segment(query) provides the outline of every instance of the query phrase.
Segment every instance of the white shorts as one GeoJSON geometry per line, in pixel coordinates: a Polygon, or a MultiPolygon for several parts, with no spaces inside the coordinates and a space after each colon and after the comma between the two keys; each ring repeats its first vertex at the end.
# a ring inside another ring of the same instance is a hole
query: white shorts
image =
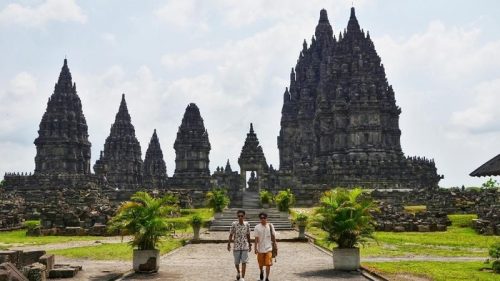
{"type": "Polygon", "coordinates": [[[239,265],[241,263],[246,264],[248,261],[248,250],[233,250],[234,260],[235,265],[239,265]]]}

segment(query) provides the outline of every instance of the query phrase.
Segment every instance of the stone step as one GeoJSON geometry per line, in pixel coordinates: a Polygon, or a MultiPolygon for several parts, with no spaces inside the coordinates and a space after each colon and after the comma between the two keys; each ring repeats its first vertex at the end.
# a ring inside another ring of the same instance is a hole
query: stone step
{"type": "MultiPolygon", "coordinates": [[[[264,212],[268,214],[268,221],[272,223],[275,226],[276,230],[293,230],[292,225],[289,218],[289,214],[286,212],[281,212],[274,208],[265,209],[259,208],[241,208],[245,210],[246,216],[246,221],[250,222],[251,229],[260,222],[258,217],[259,213],[264,212]]],[[[225,209],[222,213],[215,214],[214,219],[211,224],[210,231],[229,231],[230,227],[233,222],[237,220],[236,212],[240,209],[236,208],[225,209]]]]}

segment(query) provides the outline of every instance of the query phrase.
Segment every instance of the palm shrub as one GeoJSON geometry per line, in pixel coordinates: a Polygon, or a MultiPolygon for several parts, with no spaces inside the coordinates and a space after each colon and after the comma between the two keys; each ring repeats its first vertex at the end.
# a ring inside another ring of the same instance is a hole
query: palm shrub
{"type": "Polygon", "coordinates": [[[300,226],[307,226],[308,219],[308,215],[304,213],[300,212],[298,212],[294,220],[297,225],[300,226]]]}
{"type": "Polygon", "coordinates": [[[320,206],[316,211],[316,215],[314,221],[314,225],[324,230],[327,234],[326,241],[330,243],[336,243],[339,248],[354,248],[359,244],[365,242],[367,238],[373,238],[374,227],[373,226],[373,219],[370,212],[374,207],[372,200],[362,196],[362,190],[358,188],[352,190],[348,190],[341,188],[337,188],[324,193],[320,200],[320,206]]]}
{"type": "Polygon", "coordinates": [[[270,204],[272,201],[273,195],[270,191],[266,190],[263,190],[259,192],[259,196],[261,204],[270,204]]]}
{"type": "Polygon", "coordinates": [[[207,206],[211,208],[216,212],[221,212],[225,207],[229,205],[230,201],[230,199],[228,195],[226,190],[222,188],[214,188],[206,194],[207,206]]]}
{"type": "Polygon", "coordinates": [[[121,231],[119,232],[126,235],[133,235],[133,240],[130,242],[131,246],[140,250],[155,250],[161,238],[166,236],[173,228],[171,224],[167,222],[167,216],[179,211],[177,200],[173,195],[167,195],[161,198],[154,198],[146,192],[137,192],[132,196],[130,201],[123,202],[118,209],[116,215],[109,221],[109,232],[121,231]]]}
{"type": "Polygon", "coordinates": [[[290,189],[286,189],[286,190],[279,191],[275,198],[275,201],[279,211],[283,211],[284,212],[289,211],[289,210],[295,203],[295,197],[293,193],[290,189]]]}

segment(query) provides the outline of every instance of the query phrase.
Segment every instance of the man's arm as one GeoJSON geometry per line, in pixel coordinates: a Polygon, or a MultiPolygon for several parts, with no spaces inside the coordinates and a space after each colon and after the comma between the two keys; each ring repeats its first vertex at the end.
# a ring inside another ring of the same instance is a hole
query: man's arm
{"type": "Polygon", "coordinates": [[[255,236],[255,244],[254,249],[255,247],[254,251],[256,255],[258,252],[257,248],[258,250],[259,238],[258,236],[255,236]]]}
{"type": "Polygon", "coordinates": [[[249,253],[251,251],[252,243],[251,245],[250,234],[250,225],[248,224],[247,234],[246,235],[249,247],[249,251],[248,249],[249,253]]]}
{"type": "Polygon", "coordinates": [[[231,244],[233,237],[233,226],[231,226],[230,231],[230,235],[229,233],[227,248],[229,252],[231,248],[231,244]]]}

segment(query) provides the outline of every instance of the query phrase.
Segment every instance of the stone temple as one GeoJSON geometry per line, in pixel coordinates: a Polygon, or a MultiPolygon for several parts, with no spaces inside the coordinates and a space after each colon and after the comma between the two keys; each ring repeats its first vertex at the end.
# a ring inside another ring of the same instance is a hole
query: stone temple
{"type": "Polygon", "coordinates": [[[401,148],[400,139],[399,116],[402,110],[396,105],[395,93],[392,86],[388,83],[383,65],[368,32],[363,31],[357,21],[353,7],[347,27],[336,37],[329,22],[326,10],[321,10],[319,22],[309,45],[304,41],[296,66],[291,70],[289,87],[284,92],[281,122],[281,128],[278,138],[278,143],[281,173],[290,175],[289,180],[284,182],[306,184],[325,184],[329,186],[362,186],[366,188],[437,188],[441,176],[437,174],[434,161],[421,157],[406,157],[401,148]]]}
{"type": "MultiPolygon", "coordinates": [[[[35,142],[36,150],[34,173],[6,173],[4,185],[0,187],[0,198],[9,198],[18,203],[26,218],[42,217],[47,227],[58,227],[83,225],[90,231],[99,232],[118,203],[129,198],[135,192],[141,190],[161,193],[170,192],[179,195],[182,206],[203,206],[206,191],[215,186],[227,188],[233,203],[238,205],[264,188],[275,193],[288,187],[294,192],[300,205],[313,205],[324,190],[337,186],[373,188],[387,191],[416,189],[432,195],[442,176],[438,175],[434,161],[421,157],[406,157],[401,148],[399,121],[401,110],[396,103],[395,92],[387,80],[384,68],[368,32],[364,32],[359,25],[353,7],[347,28],[335,36],[325,10],[321,10],[319,22],[310,44],[304,43],[297,62],[290,75],[290,85],[284,91],[280,133],[277,140],[279,152],[279,170],[275,170],[267,161],[252,123],[238,159],[239,169],[230,165],[229,160],[211,174],[209,165],[211,146],[208,132],[198,106],[193,102],[187,106],[173,146],[176,156],[172,176],[168,177],[159,138],[155,129],[143,161],[141,148],[123,95],[113,124],[92,173],[90,166],[91,156],[91,145],[82,106],[65,59],[57,82],[47,104],[35,142]],[[64,207],[64,214],[56,212],[64,207]]],[[[0,209],[0,223],[17,221],[9,211],[4,221],[0,209]]],[[[10,205],[0,201],[1,209],[8,209],[10,205]]],[[[381,196],[403,198],[390,194],[381,196]]]]}
{"type": "Polygon", "coordinates": [[[35,173],[39,173],[43,174],[50,173],[90,174],[90,170],[91,144],[88,139],[88,130],[85,117],[82,110],[82,105],[76,91],[76,85],[72,81],[72,77],[65,59],[58,81],[55,85],[54,92],[48,101],[46,111],[43,116],[39,126],[38,136],[34,142],[36,147],[35,166],[35,173]]]}

